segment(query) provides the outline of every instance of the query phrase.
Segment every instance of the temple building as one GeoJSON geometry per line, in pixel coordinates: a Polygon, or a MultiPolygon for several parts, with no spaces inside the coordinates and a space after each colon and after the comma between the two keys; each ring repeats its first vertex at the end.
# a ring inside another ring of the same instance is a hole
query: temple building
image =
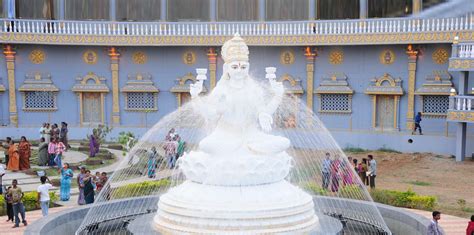
{"type": "MultiPolygon", "coordinates": [[[[208,79],[205,84],[207,90],[212,90],[222,74],[222,60],[219,50],[223,43],[238,32],[250,47],[251,74],[256,78],[265,79],[265,67],[276,66],[278,79],[284,82],[288,92],[302,99],[304,104],[316,113],[342,147],[358,147],[366,149],[390,148],[410,152],[431,152],[454,155],[459,162],[474,153],[474,116],[474,77],[470,71],[474,71],[474,4],[469,0],[179,0],[1,0],[0,42],[4,48],[0,61],[0,138],[26,136],[32,139],[39,138],[39,129],[44,122],[55,123],[68,122],[71,139],[83,139],[90,130],[100,124],[114,127],[111,137],[116,137],[120,131],[131,131],[140,136],[161,118],[184,104],[189,98],[189,84],[196,80],[196,68],[208,68],[208,79]],[[422,112],[423,135],[412,134],[415,115],[422,112]]],[[[293,124],[299,116],[290,116],[281,121],[283,128],[295,128],[293,124]]]]}

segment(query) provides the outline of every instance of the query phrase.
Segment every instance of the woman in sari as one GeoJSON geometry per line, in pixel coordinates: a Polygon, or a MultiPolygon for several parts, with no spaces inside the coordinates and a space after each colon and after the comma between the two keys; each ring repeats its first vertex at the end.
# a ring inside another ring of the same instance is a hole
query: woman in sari
{"type": "Polygon", "coordinates": [[[90,204],[94,203],[94,192],[93,177],[90,173],[90,170],[85,170],[86,174],[84,178],[84,196],[85,202],[86,204],[90,204]]]}
{"type": "Polygon", "coordinates": [[[152,147],[150,152],[149,155],[147,167],[148,171],[147,172],[148,178],[154,178],[156,173],[157,159],[157,152],[155,147],[152,147]]]}
{"type": "Polygon", "coordinates": [[[18,147],[14,142],[13,140],[10,140],[10,146],[8,151],[9,155],[9,160],[8,164],[7,169],[13,171],[17,171],[19,170],[20,158],[18,151],[18,147]]]}
{"type": "Polygon", "coordinates": [[[65,150],[66,152],[69,147],[68,142],[67,132],[68,133],[67,123],[66,122],[62,122],[61,124],[60,135],[60,142],[62,142],[65,146],[65,150]]]}
{"type": "Polygon", "coordinates": [[[95,157],[95,156],[99,151],[99,147],[98,142],[95,136],[95,133],[89,136],[89,146],[90,150],[89,157],[95,157]]]}
{"type": "Polygon", "coordinates": [[[83,167],[81,167],[80,172],[77,178],[78,188],[79,186],[79,191],[78,204],[80,205],[84,205],[85,203],[84,195],[85,197],[84,190],[84,179],[86,175],[86,169],[83,167]]]}
{"type": "Polygon", "coordinates": [[[73,172],[70,168],[69,170],[69,165],[68,163],[64,163],[62,168],[59,170],[61,174],[60,185],[60,200],[63,201],[68,201],[70,198],[70,193],[71,179],[73,176],[73,172]]]}
{"type": "Polygon", "coordinates": [[[19,169],[23,171],[23,170],[27,170],[30,169],[30,164],[31,150],[30,143],[27,141],[25,136],[22,136],[18,147],[20,159],[19,160],[19,169]]]}
{"type": "Polygon", "coordinates": [[[48,163],[49,158],[48,151],[48,143],[45,142],[45,138],[43,136],[40,140],[40,143],[38,149],[38,165],[41,166],[46,166],[48,163]]]}
{"type": "Polygon", "coordinates": [[[334,192],[338,192],[339,186],[339,182],[341,178],[340,175],[340,165],[341,167],[340,161],[341,163],[340,159],[336,158],[331,164],[331,191],[334,192]]]}

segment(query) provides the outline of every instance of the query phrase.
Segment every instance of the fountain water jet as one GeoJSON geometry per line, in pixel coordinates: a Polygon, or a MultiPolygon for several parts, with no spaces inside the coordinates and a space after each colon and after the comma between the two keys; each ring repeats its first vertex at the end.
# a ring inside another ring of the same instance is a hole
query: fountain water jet
{"type": "Polygon", "coordinates": [[[276,81],[276,68],[266,68],[266,82],[260,83],[249,77],[248,49],[243,39],[237,36],[225,44],[222,50],[222,56],[225,62],[223,75],[214,90],[208,96],[199,96],[203,89],[206,69],[198,69],[196,82],[190,85],[191,101],[163,118],[143,136],[122,162],[109,180],[110,190],[101,192],[96,203],[89,211],[76,234],[112,233],[117,230],[116,225],[103,221],[114,221],[129,218],[123,226],[130,232],[135,234],[228,233],[293,233],[336,234],[343,230],[352,234],[391,234],[360,179],[337,144],[317,116],[298,98],[285,92],[285,84],[276,81]],[[179,168],[169,169],[162,153],[164,136],[172,126],[189,144],[187,153],[179,160],[179,168]],[[158,149],[160,157],[157,163],[157,178],[147,178],[146,173],[149,169],[153,146],[158,149]],[[324,176],[321,172],[324,167],[324,157],[327,152],[331,155],[331,171],[329,187],[324,187],[324,176]],[[298,119],[291,128],[274,128],[282,120],[292,115],[298,119]],[[126,201],[119,207],[106,201],[117,199],[147,196],[143,199],[126,201]],[[166,178],[172,179],[170,185],[166,178]]]}

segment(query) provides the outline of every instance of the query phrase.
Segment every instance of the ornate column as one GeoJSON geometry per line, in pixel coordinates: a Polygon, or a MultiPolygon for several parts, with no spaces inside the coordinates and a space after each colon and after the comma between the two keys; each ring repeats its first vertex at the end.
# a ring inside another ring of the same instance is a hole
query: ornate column
{"type": "Polygon", "coordinates": [[[210,21],[213,22],[217,21],[217,0],[210,0],[209,2],[210,6],[209,4],[210,16],[209,14],[210,18],[210,21]]]}
{"type": "Polygon", "coordinates": [[[314,81],[314,65],[315,59],[317,55],[313,48],[309,46],[308,45],[305,49],[306,64],[307,82],[307,95],[306,99],[307,107],[311,110],[313,110],[313,101],[314,81]]]}
{"type": "Polygon", "coordinates": [[[12,45],[8,44],[4,46],[4,53],[6,60],[7,73],[8,81],[9,101],[10,125],[14,125],[12,126],[18,127],[18,116],[16,102],[16,96],[15,73],[15,55],[16,53],[13,48],[12,45]]]}
{"type": "Polygon", "coordinates": [[[116,0],[109,0],[109,20],[112,21],[116,21],[116,0]]]}
{"type": "Polygon", "coordinates": [[[168,8],[167,1],[165,0],[161,0],[160,3],[160,21],[167,21],[167,6],[168,8]]]}
{"type": "Polygon", "coordinates": [[[265,0],[258,0],[258,20],[263,22],[264,20],[265,22],[266,16],[266,9],[265,0]]]}
{"type": "Polygon", "coordinates": [[[117,49],[116,47],[110,47],[109,50],[109,54],[111,61],[112,83],[112,95],[113,99],[112,100],[113,104],[112,117],[112,121],[113,125],[119,125],[120,123],[120,114],[119,93],[119,60],[120,54],[117,49]]]}
{"type": "Polygon", "coordinates": [[[207,53],[209,64],[210,83],[210,90],[212,90],[216,85],[216,71],[217,65],[216,63],[217,59],[217,55],[216,51],[214,47],[210,47],[209,49],[208,47],[208,53],[207,53]]]}
{"type": "Polygon", "coordinates": [[[315,20],[316,18],[316,0],[309,0],[308,9],[308,20],[315,20]]]}
{"type": "Polygon", "coordinates": [[[423,1],[421,0],[413,0],[412,3],[412,14],[415,15],[421,12],[422,8],[423,1]]]}
{"type": "Polygon", "coordinates": [[[368,18],[368,0],[360,0],[359,5],[359,17],[360,19],[364,19],[368,18]]]}
{"type": "Polygon", "coordinates": [[[416,74],[417,60],[418,50],[414,49],[412,45],[410,44],[407,48],[406,52],[408,56],[408,102],[407,119],[406,124],[407,122],[407,129],[411,131],[414,127],[414,116],[415,118],[414,112],[415,114],[414,107],[415,97],[414,97],[416,81],[416,74]]]}

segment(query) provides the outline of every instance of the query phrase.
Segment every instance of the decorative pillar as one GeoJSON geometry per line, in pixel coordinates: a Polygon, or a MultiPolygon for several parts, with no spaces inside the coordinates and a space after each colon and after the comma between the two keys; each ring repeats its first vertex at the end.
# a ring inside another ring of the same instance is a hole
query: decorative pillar
{"type": "Polygon", "coordinates": [[[212,90],[216,85],[216,71],[217,65],[216,63],[217,59],[217,55],[216,51],[214,47],[210,47],[207,54],[209,63],[210,82],[210,90],[212,90]]]}
{"type": "Polygon", "coordinates": [[[306,102],[307,106],[309,110],[313,110],[313,102],[314,82],[314,65],[315,59],[317,55],[313,48],[309,46],[308,45],[305,49],[306,64],[306,69],[307,77],[306,75],[307,85],[307,90],[306,95],[307,93],[306,102]]]}
{"type": "Polygon", "coordinates": [[[463,122],[459,122],[455,125],[457,125],[456,136],[456,154],[455,159],[457,162],[466,160],[465,159],[466,151],[466,135],[467,123],[463,122]]]}
{"type": "Polygon", "coordinates": [[[458,89],[459,95],[468,95],[469,93],[467,87],[468,89],[468,84],[469,72],[467,71],[460,71],[459,74],[460,74],[459,81],[459,87],[458,89]]]}
{"type": "Polygon", "coordinates": [[[112,95],[113,99],[112,100],[113,104],[112,117],[112,122],[115,126],[120,124],[120,116],[119,95],[119,60],[120,54],[117,49],[116,47],[110,47],[109,50],[109,54],[111,61],[112,83],[112,95]]]}
{"type": "Polygon", "coordinates": [[[168,5],[167,4],[167,0],[161,0],[160,3],[160,21],[167,21],[167,9],[168,5]]]}
{"type": "Polygon", "coordinates": [[[65,20],[65,0],[59,0],[59,18],[57,19],[61,20],[65,20]]]}
{"type": "Polygon", "coordinates": [[[316,7],[315,3],[316,5],[316,0],[309,0],[308,7],[308,19],[311,20],[315,20],[316,18],[316,7]]]}
{"type": "Polygon", "coordinates": [[[116,0],[109,0],[109,17],[110,21],[116,21],[116,0]]]}
{"type": "Polygon", "coordinates": [[[210,21],[213,22],[217,21],[217,0],[210,0],[210,4],[209,8],[210,12],[210,21]]]}
{"type": "Polygon", "coordinates": [[[265,21],[266,15],[266,11],[265,0],[258,0],[258,20],[261,21],[265,21]]]}
{"type": "Polygon", "coordinates": [[[415,94],[416,74],[417,60],[418,50],[414,49],[412,45],[410,44],[407,48],[406,52],[408,56],[408,102],[407,119],[406,124],[407,122],[407,129],[411,131],[414,127],[414,120],[415,114],[414,116],[415,110],[414,111],[415,94]]]}
{"type": "Polygon", "coordinates": [[[368,18],[368,0],[360,0],[359,3],[359,17],[360,19],[364,19],[368,18]]]}
{"type": "Polygon", "coordinates": [[[7,8],[5,8],[7,13],[7,18],[11,19],[15,19],[16,17],[15,0],[6,0],[7,4],[6,2],[7,8]]]}
{"type": "Polygon", "coordinates": [[[16,127],[18,127],[18,116],[16,102],[16,96],[15,73],[15,55],[16,53],[13,48],[12,45],[8,44],[4,46],[4,53],[6,60],[7,74],[8,80],[9,102],[9,115],[10,125],[12,125],[16,127]]]}
{"type": "Polygon", "coordinates": [[[423,1],[421,0],[413,0],[412,3],[412,14],[415,15],[421,12],[422,8],[423,1]]]}

